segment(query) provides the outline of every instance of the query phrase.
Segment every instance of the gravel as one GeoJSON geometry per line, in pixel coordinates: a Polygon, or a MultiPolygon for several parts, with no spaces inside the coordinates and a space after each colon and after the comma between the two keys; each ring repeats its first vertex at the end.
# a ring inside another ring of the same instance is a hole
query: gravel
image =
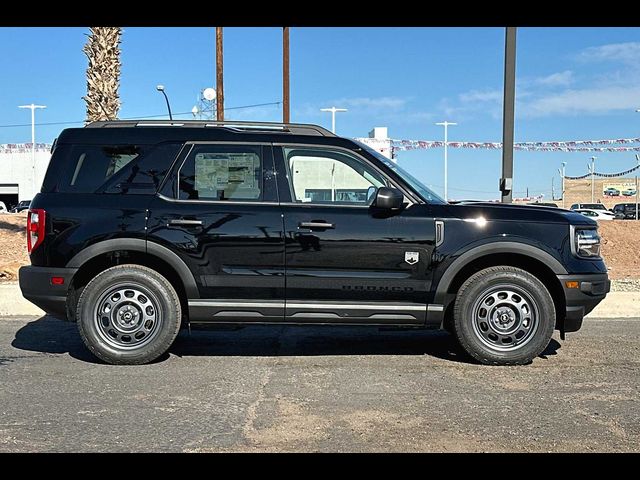
{"type": "Polygon", "coordinates": [[[619,280],[612,280],[611,291],[620,292],[640,292],[640,279],[623,279],[619,280]]]}

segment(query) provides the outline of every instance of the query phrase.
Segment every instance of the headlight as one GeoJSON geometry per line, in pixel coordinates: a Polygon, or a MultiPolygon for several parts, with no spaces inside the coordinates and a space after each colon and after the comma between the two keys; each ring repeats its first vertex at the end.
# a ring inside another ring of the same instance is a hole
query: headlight
{"type": "Polygon", "coordinates": [[[597,231],[597,227],[581,227],[571,225],[571,232],[572,242],[571,249],[573,254],[578,257],[585,258],[595,258],[600,256],[600,237],[597,231]]]}

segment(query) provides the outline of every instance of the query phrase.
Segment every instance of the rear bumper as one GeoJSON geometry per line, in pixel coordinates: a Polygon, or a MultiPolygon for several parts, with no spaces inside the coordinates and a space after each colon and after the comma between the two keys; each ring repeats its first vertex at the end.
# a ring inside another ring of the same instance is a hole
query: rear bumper
{"type": "Polygon", "coordinates": [[[73,277],[78,269],[74,268],[55,268],[45,267],[25,266],[20,268],[19,273],[19,283],[22,294],[25,298],[43,310],[48,314],[61,319],[66,320],[66,304],[68,289],[73,277]],[[52,285],[51,280],[52,276],[61,277],[65,280],[62,285],[52,285]]]}
{"type": "Polygon", "coordinates": [[[574,274],[564,275],[557,275],[564,292],[566,304],[566,315],[564,321],[563,330],[566,332],[573,332],[579,330],[582,324],[583,318],[595,308],[605,297],[610,290],[610,281],[607,274],[590,274],[578,275],[574,274]],[[580,288],[568,288],[566,283],[572,281],[577,281],[580,288]]]}

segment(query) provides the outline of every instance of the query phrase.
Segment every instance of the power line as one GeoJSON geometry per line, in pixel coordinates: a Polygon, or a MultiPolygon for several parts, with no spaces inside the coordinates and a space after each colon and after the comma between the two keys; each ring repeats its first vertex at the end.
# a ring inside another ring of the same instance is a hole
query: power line
{"type": "MultiPolygon", "coordinates": [[[[283,102],[279,101],[277,102],[272,102],[248,105],[225,108],[225,111],[265,106],[275,105],[279,105],[283,102]]],[[[36,125],[40,126],[84,124],[85,120],[82,121],[49,122],[36,123],[36,125]]],[[[125,117],[121,119],[125,120],[146,119],[165,117],[167,114],[160,114],[158,115],[154,115],[130,117],[125,117]]],[[[12,124],[0,125],[0,128],[27,127],[32,125],[30,124],[12,124]]],[[[192,115],[192,111],[177,113],[174,115],[192,115]]]]}

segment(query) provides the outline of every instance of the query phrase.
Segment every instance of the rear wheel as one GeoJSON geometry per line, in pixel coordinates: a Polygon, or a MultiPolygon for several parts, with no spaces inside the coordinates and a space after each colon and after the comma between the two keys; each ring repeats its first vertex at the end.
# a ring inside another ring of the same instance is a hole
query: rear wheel
{"type": "Polygon", "coordinates": [[[496,365],[515,365],[528,363],[542,353],[549,343],[556,323],[555,308],[552,297],[542,282],[527,271],[515,267],[505,266],[497,266],[485,269],[471,276],[461,287],[457,294],[454,309],[454,326],[456,337],[466,352],[481,363],[496,365]]]}
{"type": "Polygon", "coordinates": [[[174,288],[162,275],[151,269],[137,265],[119,265],[103,271],[87,284],[79,298],[76,310],[76,317],[80,334],[85,344],[94,355],[108,363],[117,364],[144,364],[152,361],[167,351],[179,332],[181,316],[180,300],[174,288]]]}

